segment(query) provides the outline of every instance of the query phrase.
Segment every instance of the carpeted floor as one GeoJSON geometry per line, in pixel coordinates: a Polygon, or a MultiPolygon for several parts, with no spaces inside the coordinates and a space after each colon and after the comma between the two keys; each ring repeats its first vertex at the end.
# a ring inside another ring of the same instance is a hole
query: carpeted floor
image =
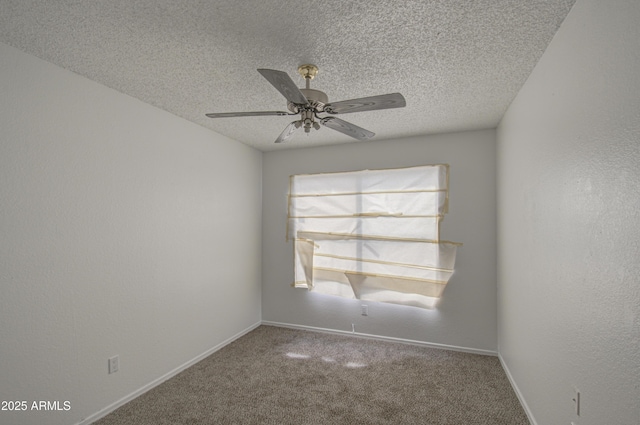
{"type": "Polygon", "coordinates": [[[477,355],[367,339],[266,326],[261,326],[202,361],[101,419],[95,425],[288,424],[366,424],[529,425],[528,420],[511,387],[497,357],[477,355]]]}

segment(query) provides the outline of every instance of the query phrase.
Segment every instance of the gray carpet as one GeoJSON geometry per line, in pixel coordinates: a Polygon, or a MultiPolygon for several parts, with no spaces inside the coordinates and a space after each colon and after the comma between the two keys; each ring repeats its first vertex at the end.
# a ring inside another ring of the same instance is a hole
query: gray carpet
{"type": "Polygon", "coordinates": [[[428,424],[529,425],[528,421],[497,358],[388,342],[267,326],[260,326],[202,361],[101,419],[94,425],[270,424],[428,424]]]}

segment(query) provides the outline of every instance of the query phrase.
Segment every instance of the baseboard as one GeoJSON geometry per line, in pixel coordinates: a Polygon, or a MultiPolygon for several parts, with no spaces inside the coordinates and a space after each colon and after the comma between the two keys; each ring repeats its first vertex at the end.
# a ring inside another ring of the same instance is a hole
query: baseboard
{"type": "Polygon", "coordinates": [[[264,325],[304,330],[333,334],[345,335],[378,340],[401,343],[448,350],[484,355],[492,356],[496,356],[499,354],[495,351],[487,350],[441,344],[384,336],[355,332],[315,327],[268,321],[264,321],[260,322],[264,325]]]}
{"type": "Polygon", "coordinates": [[[186,369],[202,360],[227,345],[258,327],[262,324],[258,322],[222,342],[171,371],[147,384],[112,404],[86,418],[75,425],[88,425],[100,419],[120,407],[176,375],[186,369]]]}
{"type": "Polygon", "coordinates": [[[498,352],[498,357],[502,367],[520,403],[524,410],[531,425],[538,425],[531,411],[513,377],[502,356],[498,352]]]}

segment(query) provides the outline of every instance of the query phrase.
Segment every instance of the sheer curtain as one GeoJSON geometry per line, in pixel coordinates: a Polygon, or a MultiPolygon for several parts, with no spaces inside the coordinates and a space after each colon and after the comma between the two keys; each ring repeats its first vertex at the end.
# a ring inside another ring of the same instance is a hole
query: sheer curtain
{"type": "Polygon", "coordinates": [[[440,240],[440,223],[448,209],[449,165],[430,165],[408,168],[291,176],[288,203],[287,237],[294,240],[295,287],[322,293],[364,300],[394,303],[430,308],[435,306],[453,272],[457,243],[440,240]]]}

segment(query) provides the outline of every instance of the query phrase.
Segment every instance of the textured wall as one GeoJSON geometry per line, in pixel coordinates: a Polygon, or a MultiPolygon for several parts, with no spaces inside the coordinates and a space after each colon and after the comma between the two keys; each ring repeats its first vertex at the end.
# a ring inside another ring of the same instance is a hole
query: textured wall
{"type": "Polygon", "coordinates": [[[51,401],[70,401],[71,411],[0,412],[0,424],[74,424],[260,321],[261,153],[42,61],[0,43],[0,334],[0,400],[51,401]],[[120,372],[107,375],[107,358],[119,354],[120,372]]]}
{"type": "Polygon", "coordinates": [[[636,0],[579,0],[573,8],[498,128],[499,318],[499,351],[537,424],[616,425],[636,425],[640,423],[640,25],[640,3],[636,0]],[[581,391],[582,410],[580,418],[573,414],[573,387],[581,391]]]}
{"type": "Polygon", "coordinates": [[[265,153],[263,159],[263,320],[349,331],[353,322],[358,332],[492,351],[496,351],[496,289],[495,130],[484,130],[443,135],[418,137],[388,141],[355,143],[350,145],[301,149],[265,153]],[[399,167],[437,163],[450,163],[450,198],[449,211],[442,224],[441,238],[464,243],[458,251],[456,270],[436,310],[369,302],[369,317],[360,316],[360,301],[322,295],[290,287],[293,280],[293,243],[285,241],[289,176],[293,174],[399,167]]]}

